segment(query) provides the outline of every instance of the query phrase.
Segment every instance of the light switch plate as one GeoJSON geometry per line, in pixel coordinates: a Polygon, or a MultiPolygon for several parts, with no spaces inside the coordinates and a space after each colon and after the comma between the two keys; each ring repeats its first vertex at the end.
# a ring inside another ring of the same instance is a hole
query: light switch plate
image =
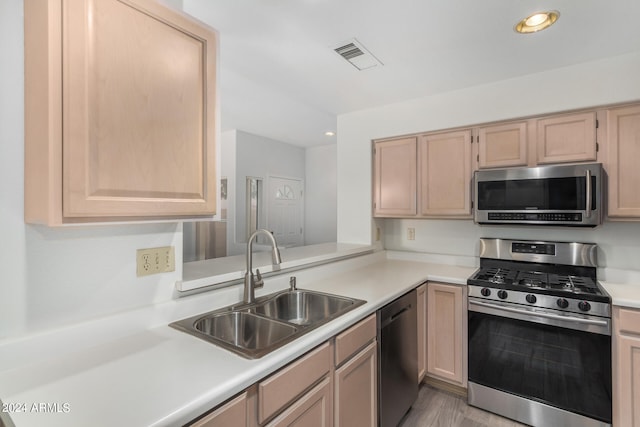
{"type": "Polygon", "coordinates": [[[150,248],[142,249],[138,249],[136,254],[137,274],[138,277],[154,274],[175,271],[175,250],[173,246],[167,246],[165,247],[150,248]]]}

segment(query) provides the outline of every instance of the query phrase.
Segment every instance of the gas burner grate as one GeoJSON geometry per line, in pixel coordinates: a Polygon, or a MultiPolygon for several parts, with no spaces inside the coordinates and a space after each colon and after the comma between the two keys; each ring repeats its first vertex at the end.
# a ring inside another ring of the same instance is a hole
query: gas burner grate
{"type": "Polygon", "coordinates": [[[476,280],[485,281],[490,283],[497,284],[512,283],[516,272],[510,269],[504,268],[494,267],[482,269],[475,278],[476,280]]]}
{"type": "Polygon", "coordinates": [[[517,276],[516,282],[517,284],[532,288],[546,288],[548,281],[548,276],[546,273],[531,271],[520,271],[517,276]]]}
{"type": "Polygon", "coordinates": [[[579,293],[599,293],[598,287],[593,279],[589,277],[566,275],[549,274],[549,287],[555,289],[562,289],[570,292],[579,293]]]}

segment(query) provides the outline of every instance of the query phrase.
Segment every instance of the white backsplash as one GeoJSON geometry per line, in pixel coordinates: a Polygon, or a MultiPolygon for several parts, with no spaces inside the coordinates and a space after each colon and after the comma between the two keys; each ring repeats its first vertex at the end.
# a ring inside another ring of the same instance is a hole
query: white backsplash
{"type": "Polygon", "coordinates": [[[385,250],[407,251],[454,256],[477,257],[479,252],[479,238],[486,237],[531,240],[540,240],[597,243],[598,247],[599,278],[603,280],[608,276],[617,280],[624,278],[634,280],[636,271],[640,275],[640,222],[607,222],[595,228],[541,227],[525,226],[479,226],[468,220],[387,219],[382,222],[384,229],[383,233],[385,250]],[[415,228],[415,240],[406,240],[408,226],[415,228]]]}

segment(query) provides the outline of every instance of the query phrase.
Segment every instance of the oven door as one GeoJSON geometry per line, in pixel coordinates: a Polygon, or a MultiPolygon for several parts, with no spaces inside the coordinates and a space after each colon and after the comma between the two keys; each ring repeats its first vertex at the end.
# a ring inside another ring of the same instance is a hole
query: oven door
{"type": "Polygon", "coordinates": [[[575,315],[579,321],[573,322],[570,315],[552,310],[528,310],[528,308],[469,298],[468,319],[468,355],[469,401],[474,405],[472,387],[479,384],[478,390],[494,390],[505,393],[503,400],[500,394],[484,399],[480,396],[479,401],[488,400],[494,404],[507,406],[503,410],[494,406],[488,409],[533,425],[606,425],[611,424],[611,350],[610,319],[575,315]],[[526,409],[517,409],[528,414],[513,415],[519,401],[526,401],[526,409]],[[557,413],[569,417],[558,424],[557,413]],[[586,423],[584,417],[600,421],[593,424],[586,423]],[[579,414],[578,420],[570,420],[573,414],[579,414]],[[545,418],[547,413],[553,415],[553,419],[545,418]]]}

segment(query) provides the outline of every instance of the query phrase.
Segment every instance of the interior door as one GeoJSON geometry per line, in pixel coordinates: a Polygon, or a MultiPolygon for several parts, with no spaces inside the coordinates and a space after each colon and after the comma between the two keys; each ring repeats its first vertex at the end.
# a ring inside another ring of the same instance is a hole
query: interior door
{"type": "Polygon", "coordinates": [[[267,206],[267,229],[272,232],[279,246],[286,247],[299,246],[304,244],[303,225],[303,179],[276,177],[269,177],[269,190],[266,196],[267,206]]]}

